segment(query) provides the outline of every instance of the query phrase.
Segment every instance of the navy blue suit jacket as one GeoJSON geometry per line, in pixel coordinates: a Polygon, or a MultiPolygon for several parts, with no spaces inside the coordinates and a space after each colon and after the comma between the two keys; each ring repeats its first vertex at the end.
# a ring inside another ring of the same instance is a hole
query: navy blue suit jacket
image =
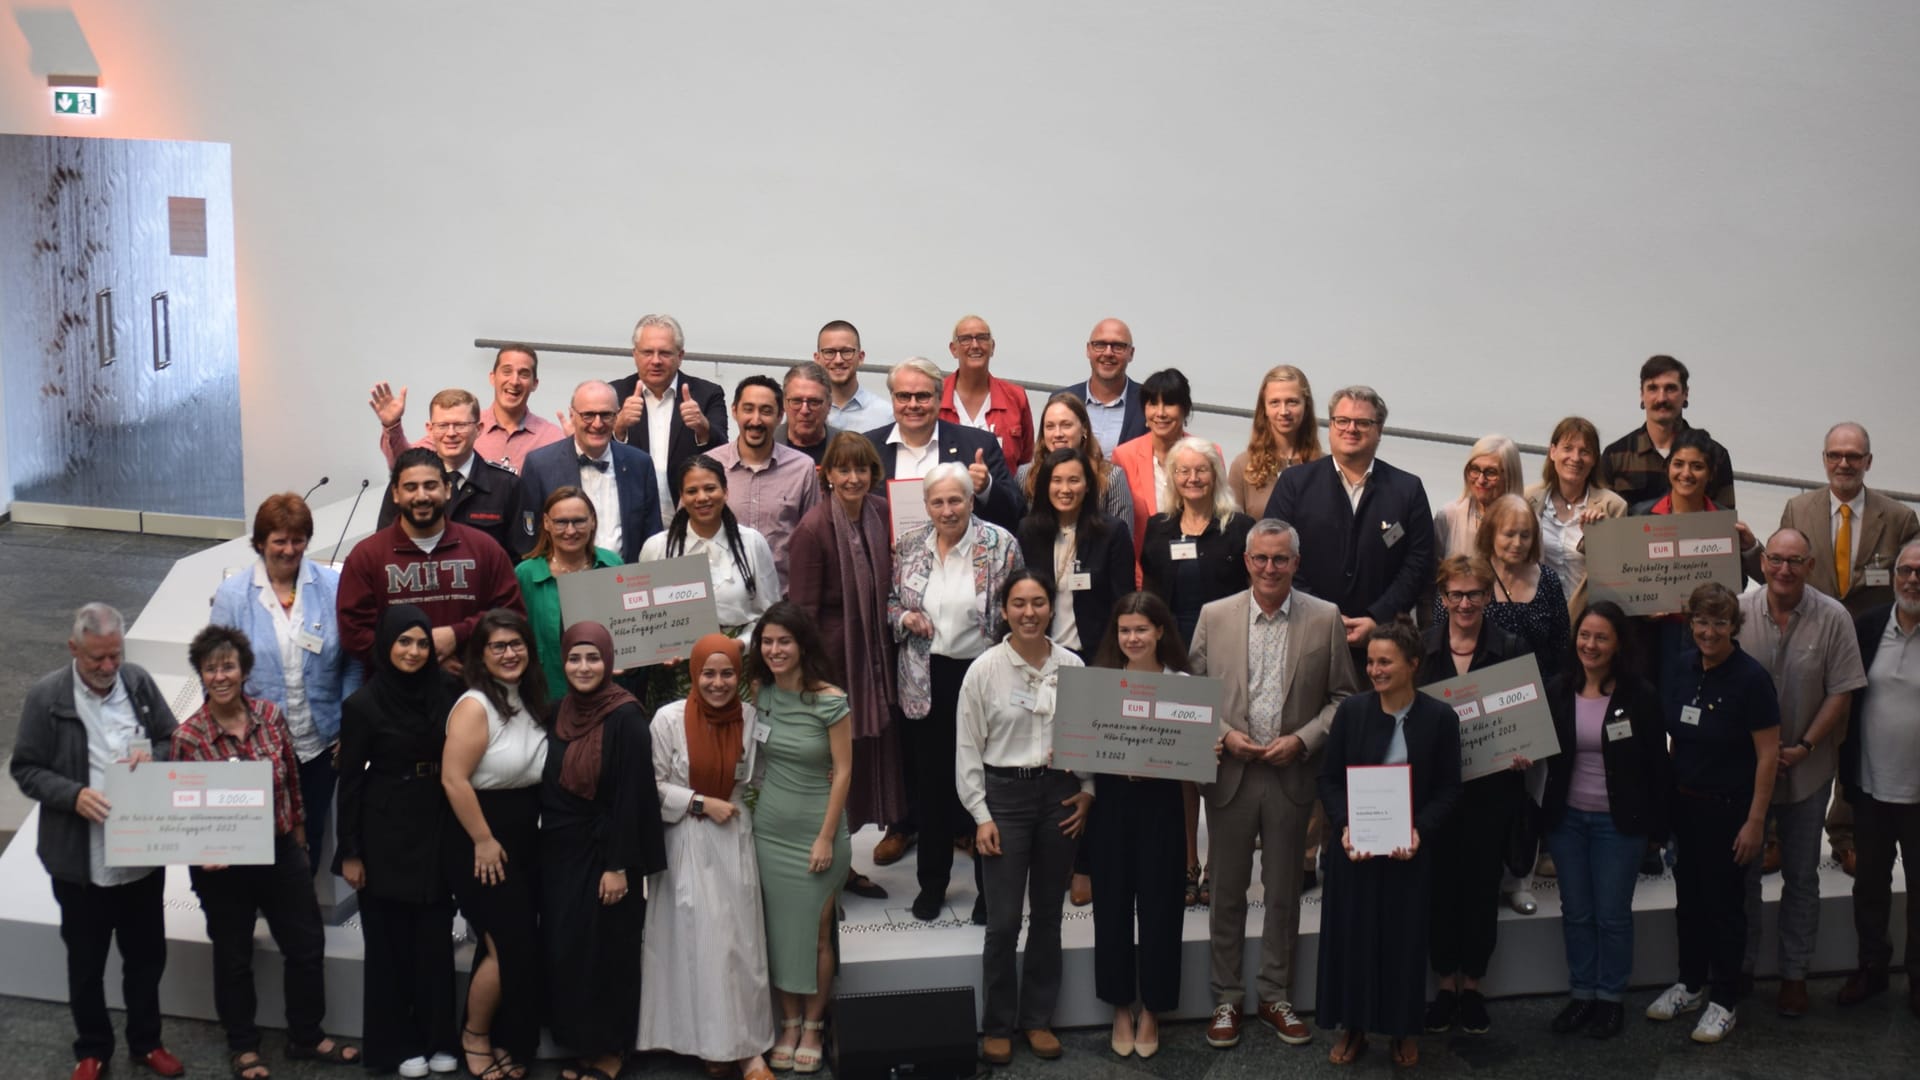
{"type": "MultiPolygon", "coordinates": [[[[662,529],[652,460],[647,452],[615,441],[611,445],[616,487],[620,502],[622,534],[622,559],[629,563],[636,561],[643,541],[662,529]]],[[[521,519],[514,528],[515,554],[523,557],[537,543],[542,508],[549,493],[562,486],[579,486],[581,469],[577,445],[570,437],[528,453],[521,476],[521,519]]],[[[596,513],[604,513],[606,508],[596,507],[596,513]]]]}
{"type": "MultiPolygon", "coordinates": [[[[940,445],[939,462],[971,466],[977,451],[984,451],[984,462],[989,471],[991,483],[985,498],[975,507],[978,516],[1015,534],[1025,513],[1025,502],[1007,466],[997,437],[987,432],[944,421],[937,424],[936,434],[940,445]]],[[[887,442],[897,425],[890,424],[863,434],[879,453],[886,479],[895,478],[897,444],[887,442]]],[[[876,494],[886,497],[886,488],[882,484],[876,494]]]]}
{"type": "MultiPolygon", "coordinates": [[[[629,431],[626,445],[657,457],[662,453],[666,453],[668,488],[672,490],[673,478],[681,463],[697,454],[708,453],[730,440],[726,391],[718,384],[681,372],[677,379],[686,387],[706,418],[710,431],[706,443],[697,442],[691,430],[680,417],[678,400],[672,401],[667,448],[649,446],[650,428],[644,420],[636,424],[629,431]]],[[[610,382],[621,404],[639,392],[639,378],[637,373],[610,382]]]]}
{"type": "Polygon", "coordinates": [[[1283,470],[1263,515],[1290,523],[1300,534],[1300,562],[1295,581],[1311,594],[1336,604],[1345,618],[1370,617],[1382,625],[1398,614],[1412,611],[1423,590],[1430,584],[1435,568],[1434,528],[1428,499],[1420,479],[1377,458],[1356,511],[1331,455],[1283,470]],[[1390,545],[1386,537],[1396,526],[1402,531],[1390,545]]]}
{"type": "MultiPolygon", "coordinates": [[[[1146,434],[1146,424],[1144,416],[1144,407],[1141,397],[1142,386],[1139,382],[1128,378],[1121,432],[1117,445],[1146,434]]],[[[1063,388],[1062,392],[1078,397],[1084,402],[1089,400],[1087,380],[1063,388]]],[[[1112,448],[1104,448],[1110,455],[1112,448]]]]}

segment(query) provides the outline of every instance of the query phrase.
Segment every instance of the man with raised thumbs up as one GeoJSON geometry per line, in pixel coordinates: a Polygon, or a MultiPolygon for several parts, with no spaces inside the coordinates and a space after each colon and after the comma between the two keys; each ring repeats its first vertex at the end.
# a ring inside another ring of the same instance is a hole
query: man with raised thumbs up
{"type": "Polygon", "coordinates": [[[614,423],[614,437],[651,455],[663,518],[670,515],[674,504],[670,481],[683,461],[728,442],[725,393],[719,385],[681,372],[685,339],[679,323],[671,315],[649,314],[639,319],[632,336],[635,374],[611,382],[622,405],[614,423]]]}
{"type": "Polygon", "coordinates": [[[935,464],[965,463],[975,488],[975,511],[981,518],[1014,532],[1025,512],[1025,503],[1008,468],[998,440],[991,433],[939,420],[938,405],[942,379],[940,369],[924,357],[913,357],[896,365],[887,378],[896,423],[864,433],[878,451],[888,480],[921,479],[935,464]]]}

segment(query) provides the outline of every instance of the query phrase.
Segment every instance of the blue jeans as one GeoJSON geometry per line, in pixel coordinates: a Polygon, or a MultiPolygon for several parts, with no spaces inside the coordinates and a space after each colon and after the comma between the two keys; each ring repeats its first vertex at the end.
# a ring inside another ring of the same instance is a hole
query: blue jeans
{"type": "Polygon", "coordinates": [[[1633,958],[1633,924],[1632,901],[1640,860],[1646,848],[1646,838],[1618,833],[1609,815],[1568,808],[1546,839],[1556,867],[1572,999],[1619,1002],[1628,984],[1633,958]]]}
{"type": "Polygon", "coordinates": [[[321,869],[319,858],[331,820],[337,776],[333,763],[333,753],[330,749],[311,761],[300,764],[299,771],[306,835],[306,849],[310,872],[317,874],[321,869]]]}

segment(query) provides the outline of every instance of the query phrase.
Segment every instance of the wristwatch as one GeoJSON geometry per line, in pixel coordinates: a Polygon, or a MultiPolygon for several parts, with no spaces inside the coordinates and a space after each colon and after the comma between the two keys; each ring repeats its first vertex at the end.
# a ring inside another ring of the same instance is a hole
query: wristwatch
{"type": "Polygon", "coordinates": [[[690,801],[690,810],[697,816],[705,816],[705,801],[703,795],[695,794],[690,801]]]}
{"type": "Polygon", "coordinates": [[[1795,745],[1810,753],[1815,749],[1814,745],[1803,737],[1797,741],[1795,745]]]}

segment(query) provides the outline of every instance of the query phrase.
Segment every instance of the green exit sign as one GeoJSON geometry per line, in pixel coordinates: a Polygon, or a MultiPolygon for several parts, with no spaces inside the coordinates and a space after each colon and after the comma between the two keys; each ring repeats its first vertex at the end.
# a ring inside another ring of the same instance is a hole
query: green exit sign
{"type": "Polygon", "coordinates": [[[82,88],[60,88],[53,91],[53,103],[55,115],[91,116],[99,113],[99,93],[98,89],[82,88]]]}

